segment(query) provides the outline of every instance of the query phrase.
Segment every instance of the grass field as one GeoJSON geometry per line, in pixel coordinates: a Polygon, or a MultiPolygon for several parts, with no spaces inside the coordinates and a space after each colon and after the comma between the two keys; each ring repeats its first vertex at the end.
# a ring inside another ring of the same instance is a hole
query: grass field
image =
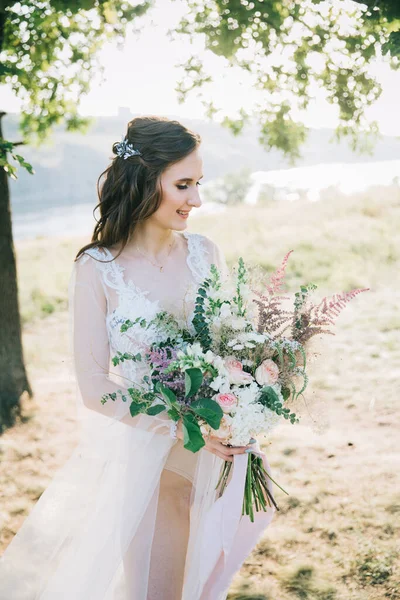
{"type": "MultiPolygon", "coordinates": [[[[400,492],[399,414],[396,408],[400,390],[400,191],[396,187],[375,189],[369,196],[346,197],[314,204],[296,203],[232,208],[222,215],[193,219],[188,230],[205,233],[220,245],[231,264],[240,256],[268,271],[279,264],[286,251],[293,249],[287,272],[287,290],[295,292],[299,283],[316,282],[319,296],[358,287],[370,287],[370,291],[357,297],[338,318],[336,336],[325,336],[321,358],[312,366],[313,382],[309,397],[313,416],[323,430],[318,433],[306,416],[302,425],[283,424],[269,438],[261,440],[276,478],[289,493],[288,497],[277,489],[276,496],[280,510],[232,583],[228,600],[379,600],[400,598],[399,540],[400,492]]],[[[68,348],[67,285],[74,253],[86,240],[69,237],[21,242],[17,248],[25,355],[35,398],[23,400],[23,420],[0,438],[1,551],[8,544],[58,468],[66,461],[76,442],[74,388],[69,369],[68,348]]]]}

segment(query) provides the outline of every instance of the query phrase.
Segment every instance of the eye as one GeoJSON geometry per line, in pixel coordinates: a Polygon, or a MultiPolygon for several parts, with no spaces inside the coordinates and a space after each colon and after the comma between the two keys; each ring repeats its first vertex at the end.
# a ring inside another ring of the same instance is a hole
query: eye
{"type": "MultiPolygon", "coordinates": [[[[188,187],[188,185],[177,185],[177,188],[181,190],[187,189],[188,187]]],[[[199,182],[198,181],[196,185],[200,185],[198,186],[203,185],[199,182]]]]}

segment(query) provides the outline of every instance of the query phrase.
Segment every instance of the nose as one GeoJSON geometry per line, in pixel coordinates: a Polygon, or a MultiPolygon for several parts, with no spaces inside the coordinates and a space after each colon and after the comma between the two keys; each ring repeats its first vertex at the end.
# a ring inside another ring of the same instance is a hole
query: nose
{"type": "Polygon", "coordinates": [[[200,207],[202,204],[202,200],[201,200],[198,188],[196,188],[193,192],[188,200],[188,204],[191,206],[196,207],[200,207]]]}

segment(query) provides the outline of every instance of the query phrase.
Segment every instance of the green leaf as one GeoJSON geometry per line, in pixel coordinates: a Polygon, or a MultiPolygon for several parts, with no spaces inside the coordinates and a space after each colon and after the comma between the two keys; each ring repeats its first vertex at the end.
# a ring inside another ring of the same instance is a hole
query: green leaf
{"type": "Polygon", "coordinates": [[[203,378],[203,374],[199,368],[190,368],[185,371],[185,396],[187,397],[194,396],[200,388],[203,378]]]}
{"type": "Polygon", "coordinates": [[[147,415],[153,416],[158,414],[165,410],[165,406],[164,406],[160,404],[152,406],[151,406],[146,410],[147,415]]]}
{"type": "Polygon", "coordinates": [[[261,389],[261,393],[267,400],[269,402],[273,404],[278,403],[280,402],[277,394],[273,388],[269,386],[266,386],[261,389]]]}
{"type": "Polygon", "coordinates": [[[290,397],[290,393],[291,393],[289,388],[285,387],[283,387],[281,391],[283,397],[285,401],[290,397]]]}
{"type": "Polygon", "coordinates": [[[184,435],[184,447],[192,452],[196,452],[202,448],[205,444],[199,425],[196,420],[194,416],[189,413],[183,416],[182,423],[182,428],[184,435]]]}
{"type": "Polygon", "coordinates": [[[168,410],[168,414],[171,419],[175,421],[177,421],[180,417],[181,416],[178,410],[174,407],[168,410]]]}
{"type": "Polygon", "coordinates": [[[177,402],[176,396],[172,390],[161,384],[160,384],[159,388],[162,395],[168,406],[169,407],[171,408],[178,403],[177,402]]]}
{"type": "Polygon", "coordinates": [[[146,403],[140,403],[132,402],[130,405],[130,413],[132,417],[133,417],[143,412],[146,407],[146,403]]]}
{"type": "Polygon", "coordinates": [[[191,410],[201,417],[214,429],[218,429],[220,425],[223,414],[222,409],[218,403],[211,399],[207,398],[202,398],[193,402],[190,406],[191,410]]]}

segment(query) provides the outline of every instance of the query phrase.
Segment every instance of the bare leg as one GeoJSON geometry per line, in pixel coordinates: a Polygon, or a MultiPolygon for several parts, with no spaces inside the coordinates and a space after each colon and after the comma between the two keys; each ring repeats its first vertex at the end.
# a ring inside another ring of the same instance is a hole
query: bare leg
{"type": "Polygon", "coordinates": [[[160,478],[158,495],[156,489],[144,515],[141,523],[124,557],[125,580],[127,592],[126,600],[181,600],[185,562],[190,526],[190,497],[192,485],[188,479],[172,471],[164,469],[160,478]],[[154,534],[152,539],[153,529],[150,523],[154,523],[154,534]]]}
{"type": "Polygon", "coordinates": [[[172,471],[164,469],[160,479],[160,489],[153,544],[151,554],[148,595],[147,600],[181,600],[185,562],[189,534],[190,520],[190,496],[192,485],[188,479],[172,471]]]}

